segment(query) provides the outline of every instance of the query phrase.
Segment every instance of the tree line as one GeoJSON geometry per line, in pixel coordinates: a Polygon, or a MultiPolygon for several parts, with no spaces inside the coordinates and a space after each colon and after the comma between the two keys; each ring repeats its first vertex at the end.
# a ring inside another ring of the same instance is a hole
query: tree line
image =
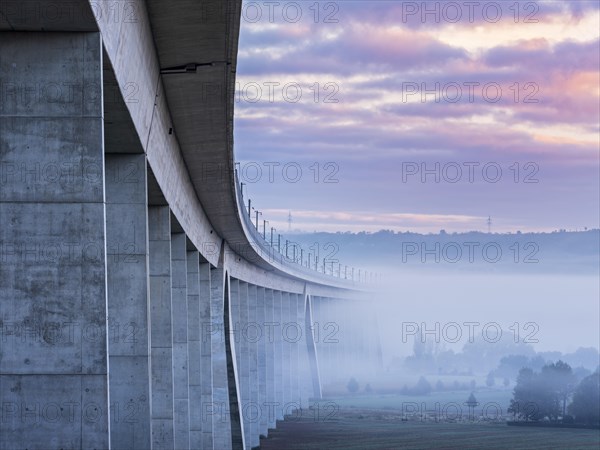
{"type": "Polygon", "coordinates": [[[600,373],[597,369],[593,374],[587,376],[577,383],[577,378],[569,364],[560,360],[555,363],[545,364],[538,373],[527,367],[522,368],[519,372],[508,412],[513,414],[515,418],[527,421],[548,421],[556,423],[576,423],[594,426],[600,426],[600,373]]]}

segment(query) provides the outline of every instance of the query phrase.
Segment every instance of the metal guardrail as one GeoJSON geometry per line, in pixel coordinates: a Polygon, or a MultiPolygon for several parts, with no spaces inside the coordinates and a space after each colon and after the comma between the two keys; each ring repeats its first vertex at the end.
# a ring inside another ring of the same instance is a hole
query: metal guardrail
{"type": "Polygon", "coordinates": [[[292,255],[290,255],[290,241],[286,240],[286,252],[281,253],[281,234],[277,233],[278,239],[271,246],[271,232],[267,241],[267,237],[265,219],[263,219],[263,233],[261,234],[258,228],[258,214],[263,214],[255,209],[256,217],[254,224],[251,219],[252,212],[251,201],[247,206],[244,202],[242,190],[237,169],[235,169],[235,191],[239,210],[246,229],[249,233],[255,250],[271,262],[276,262],[289,267],[302,274],[312,277],[317,276],[325,282],[330,282],[333,277],[355,283],[375,283],[381,281],[381,274],[358,269],[344,265],[344,271],[338,260],[327,261],[324,257],[320,265],[316,254],[314,264],[310,261],[312,254],[308,252],[305,265],[304,250],[298,243],[292,242],[293,246],[292,255]],[[331,270],[327,271],[329,263],[331,270]],[[336,263],[338,271],[334,270],[336,263]]]}

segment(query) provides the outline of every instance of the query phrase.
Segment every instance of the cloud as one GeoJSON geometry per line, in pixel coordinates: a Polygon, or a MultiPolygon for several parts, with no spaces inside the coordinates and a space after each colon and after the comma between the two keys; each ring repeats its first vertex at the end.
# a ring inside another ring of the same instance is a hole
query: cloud
{"type": "MultiPolygon", "coordinates": [[[[392,213],[369,213],[350,211],[293,210],[293,217],[294,228],[304,230],[330,230],[353,231],[365,230],[376,231],[384,229],[401,230],[432,230],[439,231],[442,227],[449,230],[469,228],[478,230],[485,221],[486,217],[446,214],[392,213]]],[[[264,213],[273,219],[272,223],[278,226],[282,229],[287,220],[289,211],[278,209],[264,209],[264,213]]]]}
{"type": "MultiPolygon", "coordinates": [[[[598,28],[589,26],[598,14],[597,2],[537,2],[536,23],[522,23],[528,2],[520,4],[520,22],[515,24],[509,9],[514,2],[503,2],[503,19],[494,25],[482,18],[469,22],[429,24],[402,19],[402,2],[340,2],[339,23],[257,24],[242,34],[237,80],[241,83],[297,83],[302,87],[303,97],[297,102],[286,101],[278,91],[274,102],[242,100],[235,105],[235,144],[238,159],[260,161],[336,162],[344,176],[339,188],[301,183],[295,186],[254,186],[255,196],[263,196],[266,205],[288,206],[308,211],[329,211],[332,203],[347,210],[356,207],[378,224],[401,219],[376,215],[391,203],[385,196],[393,196],[397,211],[409,211],[435,223],[436,215],[480,217],[492,210],[510,223],[553,228],[566,218],[590,227],[597,218],[597,183],[600,107],[600,42],[598,28]],[[503,183],[398,185],[399,170],[406,160],[432,164],[453,161],[499,162],[505,168],[503,183]],[[535,162],[540,170],[540,184],[526,186],[512,182],[509,166],[515,163],[535,162]],[[325,103],[323,88],[327,82],[335,83],[337,103],[325,103]],[[456,86],[463,88],[461,98],[452,102],[456,86]],[[466,85],[476,83],[473,99],[466,85]],[[418,91],[407,96],[407,89],[417,86],[418,91]],[[421,97],[423,89],[438,91],[421,97]],[[496,87],[501,88],[501,96],[495,101],[496,87]],[[315,85],[320,93],[315,99],[315,85]]],[[[350,226],[372,226],[365,222],[354,223],[341,216],[307,216],[301,220],[350,226]]]]}
{"type": "Polygon", "coordinates": [[[552,46],[546,39],[540,38],[535,40],[521,41],[511,45],[492,48],[485,53],[483,60],[488,66],[495,68],[517,67],[543,73],[549,70],[555,72],[598,71],[600,63],[600,55],[598,51],[600,43],[598,39],[586,42],[565,41],[552,46]]]}
{"type": "Polygon", "coordinates": [[[332,35],[321,27],[316,29],[314,34],[304,36],[300,39],[290,40],[287,33],[282,42],[272,40],[279,37],[281,31],[271,31],[250,36],[248,48],[240,52],[238,64],[247,76],[263,75],[272,77],[277,75],[306,73],[337,74],[347,75],[364,69],[379,70],[386,68],[416,69],[434,65],[442,66],[449,61],[466,59],[467,55],[465,51],[443,43],[428,35],[409,31],[395,26],[383,27],[376,23],[357,22],[347,23],[332,35]]]}

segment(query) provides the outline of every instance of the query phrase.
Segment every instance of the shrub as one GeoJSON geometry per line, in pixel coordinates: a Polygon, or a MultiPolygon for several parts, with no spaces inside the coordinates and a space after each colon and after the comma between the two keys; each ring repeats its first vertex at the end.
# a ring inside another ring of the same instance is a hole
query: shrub
{"type": "Polygon", "coordinates": [[[353,376],[348,383],[347,386],[347,388],[350,393],[354,393],[358,392],[360,386],[359,385],[357,381],[353,376]]]}

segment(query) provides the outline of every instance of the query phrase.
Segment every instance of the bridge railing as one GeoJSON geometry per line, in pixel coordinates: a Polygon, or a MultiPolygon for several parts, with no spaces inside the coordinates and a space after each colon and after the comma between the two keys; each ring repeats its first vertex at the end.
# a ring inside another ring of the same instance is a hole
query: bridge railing
{"type": "Polygon", "coordinates": [[[307,264],[304,264],[303,250],[298,243],[292,241],[294,254],[290,256],[289,245],[286,245],[286,253],[282,253],[279,239],[271,245],[270,239],[267,240],[266,229],[263,224],[263,233],[261,234],[257,223],[252,222],[251,211],[244,202],[242,191],[237,169],[234,172],[236,197],[239,211],[254,250],[271,262],[277,262],[292,269],[299,274],[319,278],[324,282],[330,282],[333,277],[353,283],[375,283],[381,280],[380,274],[358,269],[344,265],[342,271],[342,265],[336,260],[327,261],[324,257],[319,265],[316,259],[314,265],[310,260],[309,256],[306,260],[307,264]],[[327,268],[329,264],[331,268],[328,274],[327,268]],[[300,248],[301,252],[297,252],[295,248],[300,248]],[[338,266],[336,272],[334,264],[338,266]]]}

